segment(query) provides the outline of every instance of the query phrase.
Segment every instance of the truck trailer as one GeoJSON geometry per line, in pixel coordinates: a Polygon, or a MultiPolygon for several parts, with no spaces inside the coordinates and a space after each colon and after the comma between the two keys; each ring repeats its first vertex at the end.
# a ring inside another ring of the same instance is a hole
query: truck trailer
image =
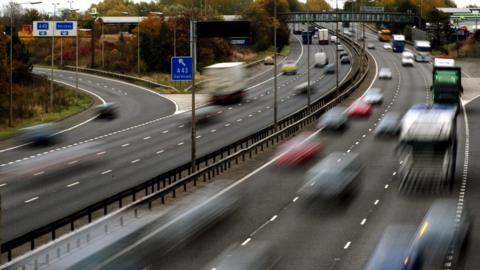
{"type": "Polygon", "coordinates": [[[456,126],[456,120],[457,108],[455,105],[435,104],[418,104],[411,107],[407,112],[402,119],[400,139],[397,149],[397,153],[401,164],[398,173],[400,180],[400,190],[405,191],[421,191],[434,192],[452,188],[454,180],[457,147],[456,126]]]}
{"type": "Polygon", "coordinates": [[[211,101],[215,104],[230,104],[239,102],[245,97],[246,79],[246,66],[244,62],[227,62],[223,63],[218,63],[204,68],[204,74],[207,78],[202,91],[200,92],[212,95],[211,96],[211,101]]]}
{"type": "Polygon", "coordinates": [[[319,44],[322,45],[328,45],[329,43],[329,36],[328,29],[320,29],[318,30],[319,44]]]}
{"type": "Polygon", "coordinates": [[[392,44],[392,48],[393,52],[403,52],[405,48],[405,36],[403,35],[393,35],[392,44]]]}
{"type": "Polygon", "coordinates": [[[461,95],[463,92],[463,88],[461,80],[461,68],[455,66],[454,60],[449,58],[434,58],[434,65],[432,73],[432,83],[431,90],[433,93],[433,101],[436,103],[443,103],[454,104],[458,105],[460,101],[461,95]]]}

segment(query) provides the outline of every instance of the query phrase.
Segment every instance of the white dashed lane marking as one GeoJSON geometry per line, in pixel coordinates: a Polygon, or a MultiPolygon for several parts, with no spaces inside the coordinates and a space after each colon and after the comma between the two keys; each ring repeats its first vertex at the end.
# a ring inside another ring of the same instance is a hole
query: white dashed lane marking
{"type": "Polygon", "coordinates": [[[68,188],[75,186],[81,183],[79,181],[75,181],[77,182],[74,182],[66,186],[68,188]]]}
{"type": "Polygon", "coordinates": [[[29,203],[34,201],[38,199],[39,199],[38,195],[37,197],[34,197],[24,201],[24,203],[29,203]]]}

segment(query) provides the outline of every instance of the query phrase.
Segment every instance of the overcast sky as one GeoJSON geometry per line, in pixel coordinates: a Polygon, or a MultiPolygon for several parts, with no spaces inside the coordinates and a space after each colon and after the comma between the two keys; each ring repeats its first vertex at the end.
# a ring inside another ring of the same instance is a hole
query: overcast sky
{"type": "MultiPolygon", "coordinates": [[[[58,8],[70,8],[70,2],[72,2],[72,8],[79,9],[83,11],[88,9],[92,3],[97,3],[102,0],[75,0],[71,1],[67,0],[42,0],[43,3],[41,5],[37,5],[34,7],[49,12],[53,12],[53,7],[52,3],[57,2],[55,3],[60,3],[58,8]]],[[[465,7],[466,5],[471,4],[477,3],[478,5],[479,0],[454,0],[457,4],[457,6],[461,7],[465,7]]],[[[335,0],[326,0],[333,6],[335,6],[335,0]]],[[[342,7],[344,0],[339,0],[339,6],[342,7]]],[[[1,3],[5,2],[5,3],[9,0],[0,0],[1,3]]],[[[132,0],[135,2],[140,2],[143,0],[132,0]]]]}

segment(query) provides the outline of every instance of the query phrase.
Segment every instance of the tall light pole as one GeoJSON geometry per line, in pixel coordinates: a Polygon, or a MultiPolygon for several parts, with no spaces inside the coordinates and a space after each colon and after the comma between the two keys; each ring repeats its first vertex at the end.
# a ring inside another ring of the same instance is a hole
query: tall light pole
{"type": "Polygon", "coordinates": [[[19,3],[15,3],[13,0],[10,4],[10,48],[9,52],[10,56],[10,83],[9,104],[9,119],[8,124],[11,128],[13,125],[13,37],[14,31],[13,33],[14,19],[14,10],[16,6],[28,4],[33,5],[42,3],[41,1],[31,2],[19,3]]]}
{"type": "Polygon", "coordinates": [[[70,4],[70,11],[76,13],[77,28],[76,39],[76,45],[75,49],[76,49],[75,69],[76,83],[76,88],[78,94],[79,86],[78,67],[79,63],[78,64],[79,56],[79,38],[78,19],[78,13],[79,9],[75,9],[71,8],[71,1],[70,4]]]}
{"type": "Polygon", "coordinates": [[[339,17],[338,4],[338,0],[336,0],[336,37],[335,41],[336,45],[336,57],[335,61],[336,75],[336,90],[338,93],[339,83],[339,61],[338,53],[339,35],[339,29],[338,25],[339,21],[338,15],[339,17]]]}
{"type": "Polygon", "coordinates": [[[306,2],[307,6],[307,17],[308,15],[307,24],[307,28],[308,36],[307,34],[308,39],[307,46],[307,104],[308,112],[310,112],[311,101],[310,76],[310,45],[312,41],[312,37],[310,33],[311,24],[310,17],[310,10],[308,5],[309,1],[306,2]]]}
{"type": "Polygon", "coordinates": [[[56,7],[61,3],[57,3],[55,2],[51,4],[54,6],[53,19],[53,30],[52,35],[51,54],[51,71],[50,90],[50,109],[53,110],[53,91],[54,83],[53,85],[54,77],[54,48],[55,32],[56,24],[55,20],[56,16],[56,7]]]}
{"type": "Polygon", "coordinates": [[[276,24],[277,12],[277,0],[274,0],[274,70],[274,120],[274,129],[276,132],[277,128],[277,28],[276,24]]]}

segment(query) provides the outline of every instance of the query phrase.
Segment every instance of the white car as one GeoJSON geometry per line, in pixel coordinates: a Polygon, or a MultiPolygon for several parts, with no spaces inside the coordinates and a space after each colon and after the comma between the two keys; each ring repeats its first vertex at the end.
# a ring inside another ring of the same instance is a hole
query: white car
{"type": "Polygon", "coordinates": [[[370,49],[375,49],[375,45],[372,43],[368,43],[367,48],[370,49]]]}
{"type": "Polygon", "coordinates": [[[383,48],[384,46],[384,49],[389,50],[387,49],[392,49],[392,48],[391,44],[387,43],[388,44],[384,44],[383,48]]]}
{"type": "Polygon", "coordinates": [[[402,66],[413,66],[414,64],[414,54],[409,51],[404,51],[402,54],[402,58],[401,63],[402,61],[402,66]]]}
{"type": "Polygon", "coordinates": [[[338,45],[337,49],[338,51],[342,51],[346,49],[345,48],[344,46],[340,44],[341,45],[338,45]]]}
{"type": "Polygon", "coordinates": [[[392,79],[392,73],[390,69],[388,68],[381,68],[379,72],[379,79],[392,79]]]}

